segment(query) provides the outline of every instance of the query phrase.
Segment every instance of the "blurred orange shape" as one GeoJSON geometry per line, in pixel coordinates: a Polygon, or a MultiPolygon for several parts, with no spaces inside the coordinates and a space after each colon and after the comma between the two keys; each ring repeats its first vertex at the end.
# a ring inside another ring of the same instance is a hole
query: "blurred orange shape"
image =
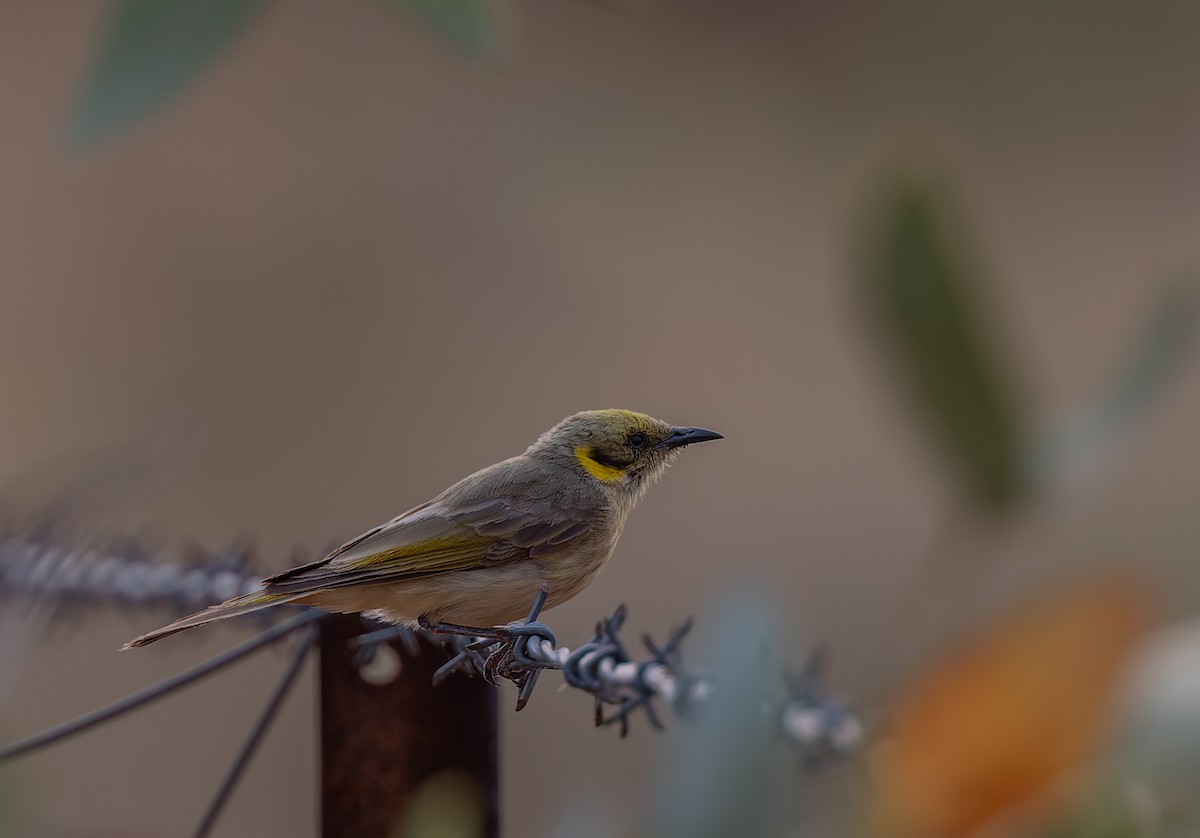
{"type": "Polygon", "coordinates": [[[900,694],[894,705],[889,740],[879,756],[880,833],[907,838],[956,838],[969,835],[1006,811],[1032,801],[1095,750],[1104,732],[1118,678],[1149,622],[1150,598],[1144,588],[1126,579],[1109,579],[1077,586],[1009,613],[938,658],[900,694]]]}

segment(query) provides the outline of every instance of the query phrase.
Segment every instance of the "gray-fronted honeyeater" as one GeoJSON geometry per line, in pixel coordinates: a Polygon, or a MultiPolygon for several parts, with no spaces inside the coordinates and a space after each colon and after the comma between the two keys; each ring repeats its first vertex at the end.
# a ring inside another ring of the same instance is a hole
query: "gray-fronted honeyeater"
{"type": "Polygon", "coordinates": [[[723,438],[719,433],[701,428],[675,427],[641,413],[614,409],[575,413],[544,433],[522,454],[486,468],[454,484],[433,499],[357,537],[319,561],[293,568],[265,579],[258,590],[211,607],[135,639],[126,648],[141,646],[188,628],[285,603],[312,605],[335,612],[364,612],[391,622],[414,624],[420,619],[474,626],[498,625],[523,617],[543,583],[549,587],[547,608],[564,602],[585,589],[610,557],[629,513],[643,493],[685,445],[723,438]]]}

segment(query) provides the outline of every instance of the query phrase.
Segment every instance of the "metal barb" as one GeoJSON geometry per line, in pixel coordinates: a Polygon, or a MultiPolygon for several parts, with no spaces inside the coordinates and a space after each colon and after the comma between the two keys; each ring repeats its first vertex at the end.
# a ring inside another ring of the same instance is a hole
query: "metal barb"
{"type": "MultiPolygon", "coordinates": [[[[349,644],[355,649],[354,658],[355,664],[360,667],[367,665],[374,657],[380,644],[396,639],[400,641],[405,652],[411,657],[415,657],[420,654],[421,646],[415,631],[405,625],[388,625],[388,626],[370,631],[352,639],[349,644]]],[[[378,625],[378,621],[367,621],[368,623],[378,625]]]]}
{"type": "Polygon", "coordinates": [[[451,675],[461,671],[469,675],[473,674],[474,663],[472,659],[472,652],[468,649],[464,649],[456,654],[443,665],[436,670],[432,678],[432,683],[435,687],[451,675]]]}
{"type": "Polygon", "coordinates": [[[778,714],[783,735],[792,744],[803,767],[810,770],[819,769],[836,760],[859,750],[866,736],[866,729],[858,714],[839,698],[829,693],[821,684],[821,677],[825,670],[827,656],[824,648],[819,646],[812,651],[799,672],[784,671],[783,679],[789,696],[778,714]]]}

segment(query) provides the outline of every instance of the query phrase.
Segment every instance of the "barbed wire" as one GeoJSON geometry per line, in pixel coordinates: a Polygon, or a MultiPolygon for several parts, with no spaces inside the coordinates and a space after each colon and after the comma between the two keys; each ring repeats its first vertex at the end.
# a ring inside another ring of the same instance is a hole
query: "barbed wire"
{"type": "Polygon", "coordinates": [[[62,604],[129,605],[170,609],[182,612],[193,611],[256,589],[262,576],[251,569],[252,554],[249,548],[239,545],[212,551],[193,550],[187,561],[180,562],[169,556],[153,554],[132,542],[117,549],[74,547],[56,543],[49,538],[19,534],[0,534],[0,590],[11,595],[27,594],[62,604]]]}
{"type": "MultiPolygon", "coordinates": [[[[493,684],[505,679],[517,686],[517,711],[526,706],[543,670],[561,671],[565,684],[593,696],[596,726],[618,726],[623,737],[628,734],[630,717],[640,710],[656,730],[664,727],[655,703],[662,703],[685,719],[708,701],[718,683],[711,673],[683,664],[682,645],[692,626],[690,618],[660,645],[648,635],[641,637],[646,656],[633,657],[621,634],[628,615],[623,605],[596,624],[592,638],[572,649],[559,645],[553,630],[538,618],[546,600],[546,588],[537,595],[526,620],[504,627],[485,629],[447,624],[423,624],[421,630],[392,625],[367,631],[352,641],[360,667],[366,669],[386,642],[397,638],[411,655],[420,652],[419,634],[444,647],[449,660],[435,672],[434,684],[456,673],[483,677],[493,684]]],[[[174,563],[134,547],[112,550],[58,546],[25,536],[0,536],[0,593],[36,596],[45,600],[193,610],[258,588],[259,575],[250,569],[250,552],[241,546],[194,555],[189,563],[174,563]]],[[[856,752],[865,738],[865,727],[856,711],[822,685],[823,655],[814,654],[799,672],[784,677],[785,697],[778,705],[763,708],[805,765],[812,766],[856,752]]],[[[180,688],[297,629],[319,620],[322,614],[304,608],[301,615],[213,659],[145,691],[35,737],[0,748],[0,760],[39,748],[180,688]]]]}
{"type": "MultiPolygon", "coordinates": [[[[660,699],[678,715],[687,718],[707,702],[716,686],[712,675],[683,665],[681,644],[693,626],[691,618],[675,630],[661,646],[645,633],[641,639],[649,655],[639,660],[630,655],[620,633],[628,616],[625,606],[619,606],[612,615],[597,622],[593,638],[573,649],[557,645],[557,637],[547,624],[538,620],[549,590],[541,588],[525,621],[481,633],[480,628],[423,622],[422,628],[446,646],[451,657],[434,675],[435,683],[456,672],[481,675],[494,685],[500,679],[512,681],[518,691],[516,711],[527,706],[542,670],[560,670],[567,685],[593,695],[596,726],[619,725],[622,738],[628,734],[630,714],[641,710],[656,730],[664,727],[653,702],[660,699]]],[[[763,708],[778,721],[779,732],[797,752],[805,766],[813,767],[857,751],[865,737],[865,725],[848,704],[822,686],[824,655],[817,651],[799,672],[785,674],[786,697],[778,707],[763,708]]],[[[419,649],[415,631],[402,626],[392,626],[359,636],[353,642],[359,649],[359,663],[367,666],[381,643],[399,637],[409,650],[419,649]]]]}

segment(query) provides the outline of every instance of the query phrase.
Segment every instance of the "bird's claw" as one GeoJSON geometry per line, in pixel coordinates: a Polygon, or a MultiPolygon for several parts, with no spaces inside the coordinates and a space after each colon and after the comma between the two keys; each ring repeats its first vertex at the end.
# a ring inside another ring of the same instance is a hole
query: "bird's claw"
{"type": "MultiPolygon", "coordinates": [[[[526,619],[501,626],[475,627],[445,622],[431,622],[425,614],[418,617],[418,624],[426,631],[472,639],[465,647],[465,652],[488,653],[480,666],[478,654],[472,660],[489,683],[497,685],[499,679],[509,680],[518,687],[517,711],[522,709],[528,701],[541,670],[557,666],[531,654],[530,643],[543,640],[553,648],[557,645],[556,636],[546,623],[536,620],[548,596],[548,587],[543,585],[526,619]]],[[[461,654],[452,661],[454,668],[466,662],[465,656],[461,654]]]]}

